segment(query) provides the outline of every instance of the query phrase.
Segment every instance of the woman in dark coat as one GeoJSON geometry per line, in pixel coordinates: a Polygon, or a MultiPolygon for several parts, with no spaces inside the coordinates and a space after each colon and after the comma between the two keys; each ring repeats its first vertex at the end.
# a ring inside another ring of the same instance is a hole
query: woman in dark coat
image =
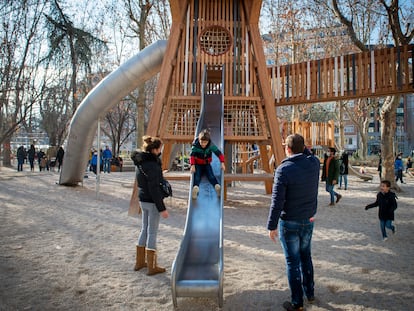
{"type": "Polygon", "coordinates": [[[31,144],[30,149],[28,151],[28,158],[30,165],[31,172],[32,171],[34,171],[34,161],[36,152],[35,148],[33,144],[31,144]]]}
{"type": "Polygon", "coordinates": [[[58,166],[58,172],[59,172],[61,167],[63,163],[64,153],[64,149],[60,146],[57,152],[56,159],[58,166]]]}
{"type": "Polygon", "coordinates": [[[348,154],[346,151],[344,151],[340,159],[340,163],[339,172],[340,173],[339,180],[339,189],[343,188],[342,187],[342,179],[344,182],[344,189],[347,190],[348,186],[348,167],[349,163],[348,154]]]}
{"type": "Polygon", "coordinates": [[[131,158],[137,167],[137,172],[136,177],[139,189],[139,199],[142,212],[142,225],[136,248],[136,262],[134,270],[139,270],[144,267],[148,267],[148,275],[152,275],[165,272],[165,268],[157,266],[156,247],[156,242],[160,216],[166,218],[169,216],[163,201],[164,197],[160,185],[163,179],[161,161],[159,157],[161,152],[162,142],[158,137],[144,136],[143,141],[142,152],[133,152],[131,158]],[[147,262],[144,261],[146,256],[147,262]]]}

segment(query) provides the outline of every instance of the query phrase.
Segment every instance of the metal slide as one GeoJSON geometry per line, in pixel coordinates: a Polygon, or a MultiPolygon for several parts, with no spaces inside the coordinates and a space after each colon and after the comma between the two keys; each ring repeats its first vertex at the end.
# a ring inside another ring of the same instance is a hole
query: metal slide
{"type": "MultiPolygon", "coordinates": [[[[218,197],[214,188],[205,177],[202,178],[198,198],[193,201],[190,190],[186,223],[183,238],[179,250],[173,263],[171,277],[173,304],[177,308],[177,297],[204,297],[217,298],[220,308],[223,303],[223,190],[224,174],[221,170],[219,159],[213,154],[212,168],[221,186],[221,196],[218,197]]],[[[223,94],[206,94],[203,87],[203,97],[200,118],[198,122],[196,135],[204,128],[210,129],[212,142],[221,150],[223,150],[223,116],[224,98],[223,94]]],[[[206,73],[204,73],[203,86],[205,85],[206,73]]],[[[190,189],[192,189],[193,177],[190,182],[190,189]]]]}
{"type": "Polygon", "coordinates": [[[96,132],[99,118],[103,117],[114,105],[140,85],[160,71],[167,44],[167,41],[159,41],[147,47],[122,65],[102,80],[84,99],[77,109],[71,121],[65,155],[60,177],[59,184],[64,185],[76,185],[83,180],[85,170],[88,162],[90,149],[92,145],[96,132]]]}
{"type": "Polygon", "coordinates": [[[369,174],[362,174],[355,168],[351,165],[349,163],[348,167],[349,173],[354,175],[365,181],[369,181],[373,180],[373,175],[369,174]]]}

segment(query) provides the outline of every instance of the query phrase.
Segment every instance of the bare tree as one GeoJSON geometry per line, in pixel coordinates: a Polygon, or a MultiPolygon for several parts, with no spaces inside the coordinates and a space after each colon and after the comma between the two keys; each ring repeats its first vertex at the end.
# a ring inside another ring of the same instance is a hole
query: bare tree
{"type": "Polygon", "coordinates": [[[2,26],[0,48],[0,144],[4,145],[3,160],[3,165],[10,165],[10,144],[11,136],[23,125],[26,118],[31,111],[31,107],[35,104],[35,97],[30,94],[32,84],[30,82],[37,68],[33,64],[33,53],[36,49],[38,28],[43,10],[45,4],[43,0],[33,0],[31,1],[11,1],[6,5],[0,6],[0,21],[2,26]]]}
{"type": "Polygon", "coordinates": [[[135,102],[128,98],[124,100],[108,112],[105,117],[105,125],[102,129],[106,136],[110,137],[112,146],[113,155],[115,156],[120,153],[120,149],[122,145],[130,136],[130,135],[136,131],[135,122],[136,111],[135,110],[136,107],[135,102]]]}
{"type": "MultiPolygon", "coordinates": [[[[149,44],[160,38],[167,38],[168,34],[166,32],[170,24],[167,1],[143,0],[134,1],[130,0],[124,0],[126,10],[128,14],[130,21],[129,27],[133,35],[137,37],[139,41],[139,49],[142,50],[149,44]],[[151,13],[155,10],[155,14],[151,13]]],[[[138,87],[138,93],[136,99],[137,110],[136,129],[136,141],[138,147],[141,143],[141,137],[145,134],[146,112],[148,109],[148,97],[145,91],[146,89],[145,83],[138,87]]]]}
{"type": "MultiPolygon", "coordinates": [[[[394,159],[396,151],[392,149],[394,145],[392,141],[395,136],[396,114],[396,110],[400,101],[400,96],[396,95],[395,96],[387,97],[380,110],[381,134],[381,150],[383,177],[393,182],[393,187],[399,189],[395,182],[394,167],[394,159]]],[[[414,34],[414,25],[411,24],[409,19],[406,19],[404,15],[407,11],[401,8],[398,0],[389,1],[381,0],[380,1],[387,17],[387,26],[395,45],[401,45],[408,44],[412,41],[414,34]]],[[[357,28],[353,17],[357,16],[365,10],[353,11],[351,6],[345,8],[340,6],[337,0],[332,0],[333,9],[337,18],[346,26],[351,37],[356,46],[362,51],[367,51],[368,47],[366,45],[358,35],[358,31],[361,27],[357,28]],[[345,12],[347,8],[352,13],[347,16],[345,12]]],[[[408,12],[412,12],[413,5],[411,2],[411,10],[408,12]]],[[[369,0],[366,4],[372,3],[369,0]]]]}
{"type": "Polygon", "coordinates": [[[45,14],[47,22],[49,42],[49,51],[45,59],[48,63],[54,61],[55,67],[63,66],[67,66],[69,61],[71,68],[71,74],[70,85],[72,101],[71,105],[72,113],[74,113],[79,103],[77,96],[77,77],[79,67],[83,67],[86,72],[86,76],[91,73],[90,69],[94,48],[99,49],[106,48],[106,42],[79,28],[75,27],[72,21],[63,11],[57,0],[51,1],[51,10],[50,14],[45,14]]]}

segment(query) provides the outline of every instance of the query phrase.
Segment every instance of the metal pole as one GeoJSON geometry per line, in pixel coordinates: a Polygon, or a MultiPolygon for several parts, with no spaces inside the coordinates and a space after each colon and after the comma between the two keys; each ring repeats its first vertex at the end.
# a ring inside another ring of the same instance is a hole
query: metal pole
{"type": "Polygon", "coordinates": [[[99,199],[100,183],[100,119],[98,119],[97,139],[97,159],[96,178],[96,199],[99,199]]]}

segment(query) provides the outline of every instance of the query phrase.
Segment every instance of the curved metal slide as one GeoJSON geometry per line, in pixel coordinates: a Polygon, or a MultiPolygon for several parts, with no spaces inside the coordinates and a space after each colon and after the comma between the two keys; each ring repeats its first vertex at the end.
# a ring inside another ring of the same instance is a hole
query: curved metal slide
{"type": "Polygon", "coordinates": [[[96,132],[99,118],[103,117],[108,111],[124,97],[140,85],[160,71],[167,44],[167,41],[161,40],[145,48],[106,77],[86,96],[77,109],[71,121],[65,155],[65,165],[62,166],[59,182],[62,185],[76,185],[83,180],[84,172],[88,162],[90,149],[92,145],[96,132]]]}
{"type": "MultiPolygon", "coordinates": [[[[204,297],[217,298],[220,308],[223,303],[223,186],[219,198],[214,188],[204,176],[200,184],[198,199],[193,200],[190,190],[186,224],[184,230],[184,235],[179,250],[173,263],[171,275],[173,304],[177,308],[177,297],[204,297]]],[[[223,95],[213,94],[215,95],[204,95],[200,119],[197,126],[197,134],[204,128],[210,129],[212,142],[221,150],[223,150],[223,95]]],[[[224,174],[221,170],[219,159],[213,154],[212,168],[221,186],[224,181],[224,174]]],[[[192,189],[193,178],[191,178],[190,187],[192,189]]]]}
{"type": "Polygon", "coordinates": [[[356,176],[365,181],[369,181],[373,180],[373,175],[369,174],[362,174],[355,168],[351,165],[349,163],[348,168],[350,173],[356,176]]]}

